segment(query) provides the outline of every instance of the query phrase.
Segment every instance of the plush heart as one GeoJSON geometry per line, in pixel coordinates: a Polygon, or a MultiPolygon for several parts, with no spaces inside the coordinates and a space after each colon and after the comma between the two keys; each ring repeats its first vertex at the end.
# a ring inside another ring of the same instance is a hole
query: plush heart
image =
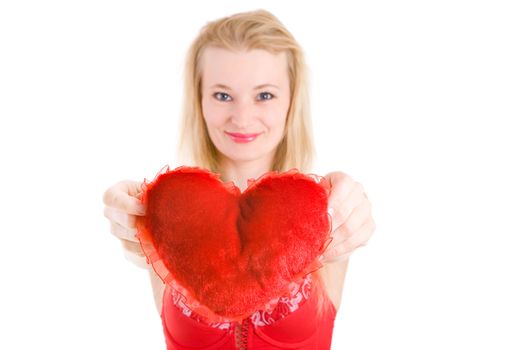
{"type": "Polygon", "coordinates": [[[250,179],[246,190],[242,193],[233,182],[223,183],[218,175],[202,168],[181,166],[173,170],[165,169],[150,183],[144,182],[142,200],[147,209],[145,216],[137,219],[138,237],[144,252],[157,273],[164,281],[182,292],[195,308],[210,318],[231,320],[240,319],[258,310],[271,308],[287,289],[288,285],[320,267],[318,259],[329,242],[331,223],[327,210],[329,186],[323,177],[303,174],[295,169],[282,173],[274,172],[267,173],[256,180],[250,179]]]}

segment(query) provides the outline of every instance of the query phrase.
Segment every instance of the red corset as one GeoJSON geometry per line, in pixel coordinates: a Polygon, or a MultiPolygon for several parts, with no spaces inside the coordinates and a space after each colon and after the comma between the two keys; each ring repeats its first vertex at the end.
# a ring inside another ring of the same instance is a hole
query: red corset
{"type": "Polygon", "coordinates": [[[260,349],[266,349],[329,350],[336,313],[334,305],[330,302],[329,312],[325,313],[322,319],[317,318],[317,299],[314,294],[317,289],[312,287],[312,279],[310,275],[301,283],[292,286],[291,293],[286,297],[281,297],[277,306],[271,314],[264,311],[257,311],[241,322],[209,323],[201,316],[192,311],[184,302],[184,297],[167,284],[164,292],[161,317],[168,350],[260,349]]]}

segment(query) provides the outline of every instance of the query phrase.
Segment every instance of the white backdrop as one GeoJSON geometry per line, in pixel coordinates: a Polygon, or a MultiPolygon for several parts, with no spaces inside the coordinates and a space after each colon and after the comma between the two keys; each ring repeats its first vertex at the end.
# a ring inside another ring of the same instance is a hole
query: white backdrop
{"type": "Polygon", "coordinates": [[[155,309],[147,273],[124,259],[119,242],[112,236],[103,213],[102,194],[107,187],[122,179],[149,180],[166,164],[175,165],[175,150],[182,84],[182,62],[189,43],[206,22],[235,12],[264,8],[274,13],[292,32],[304,48],[311,73],[311,89],[319,174],[341,169],[363,184],[373,206],[377,229],[371,242],[351,256],[342,303],[334,330],[333,349],[525,349],[525,239],[524,130],[525,106],[525,13],[517,1],[364,1],[360,2],[210,1],[183,2],[167,1],[13,1],[0,2],[0,135],[2,202],[0,317],[0,349],[164,349],[161,323],[155,309]]]}

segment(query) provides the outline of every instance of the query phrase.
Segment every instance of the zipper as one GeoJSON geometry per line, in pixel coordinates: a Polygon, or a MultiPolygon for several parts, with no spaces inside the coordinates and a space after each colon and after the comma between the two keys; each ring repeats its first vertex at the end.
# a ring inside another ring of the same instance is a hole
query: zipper
{"type": "Polygon", "coordinates": [[[235,341],[236,349],[241,350],[247,350],[248,348],[248,340],[249,322],[249,318],[246,318],[240,323],[237,322],[235,325],[235,341]]]}

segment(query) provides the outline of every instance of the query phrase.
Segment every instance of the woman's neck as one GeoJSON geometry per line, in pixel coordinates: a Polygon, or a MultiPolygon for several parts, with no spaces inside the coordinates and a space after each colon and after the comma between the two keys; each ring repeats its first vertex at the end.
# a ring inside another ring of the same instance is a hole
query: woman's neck
{"type": "Polygon", "coordinates": [[[230,160],[225,160],[221,163],[220,172],[222,181],[225,182],[233,181],[238,188],[243,192],[246,188],[248,179],[256,179],[265,173],[271,171],[271,161],[263,161],[259,160],[240,162],[233,162],[230,160]]]}

